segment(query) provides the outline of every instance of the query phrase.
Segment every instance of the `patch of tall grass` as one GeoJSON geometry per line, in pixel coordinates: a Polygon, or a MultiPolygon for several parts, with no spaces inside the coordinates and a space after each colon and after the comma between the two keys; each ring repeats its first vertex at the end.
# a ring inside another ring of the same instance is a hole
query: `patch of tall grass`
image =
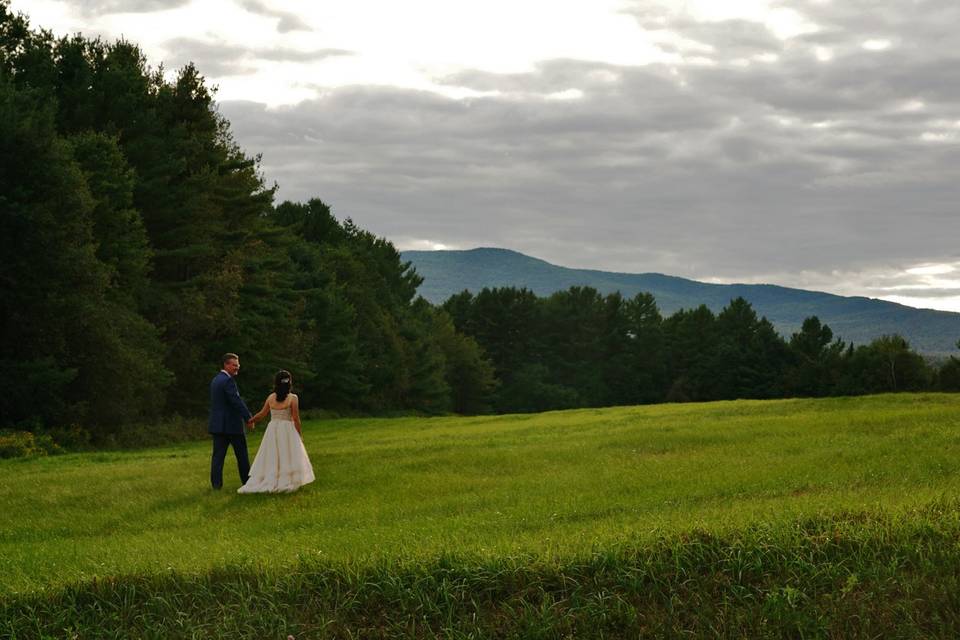
{"type": "Polygon", "coordinates": [[[772,526],[757,523],[723,536],[700,530],[564,555],[522,554],[488,558],[452,553],[418,561],[333,562],[304,557],[283,569],[256,563],[239,564],[197,575],[170,572],[118,576],[8,600],[0,608],[0,634],[15,640],[54,637],[99,638],[380,638],[623,638],[627,637],[686,638],[960,638],[960,502],[948,499],[898,513],[843,513],[772,526]]]}

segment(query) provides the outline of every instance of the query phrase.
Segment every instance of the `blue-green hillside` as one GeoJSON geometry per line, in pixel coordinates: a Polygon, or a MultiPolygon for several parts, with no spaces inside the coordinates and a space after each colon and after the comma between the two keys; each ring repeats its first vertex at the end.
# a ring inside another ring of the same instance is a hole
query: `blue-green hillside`
{"type": "Polygon", "coordinates": [[[450,296],[466,289],[475,293],[486,287],[526,287],[542,297],[573,286],[590,286],[605,294],[618,291],[627,298],[644,291],[653,294],[662,312],[667,315],[683,308],[691,309],[704,303],[716,313],[735,298],[742,297],[751,303],[759,315],[766,316],[785,338],[799,330],[805,317],[815,316],[831,327],[835,335],[850,343],[865,344],[882,335],[897,334],[904,336],[917,351],[930,354],[945,354],[957,351],[955,345],[960,335],[960,314],[942,311],[918,309],[890,302],[861,297],[849,297],[766,284],[712,284],[656,273],[632,274],[567,268],[506,249],[481,248],[465,251],[406,251],[401,255],[404,260],[410,261],[424,280],[418,292],[431,302],[441,303],[450,296]]]}

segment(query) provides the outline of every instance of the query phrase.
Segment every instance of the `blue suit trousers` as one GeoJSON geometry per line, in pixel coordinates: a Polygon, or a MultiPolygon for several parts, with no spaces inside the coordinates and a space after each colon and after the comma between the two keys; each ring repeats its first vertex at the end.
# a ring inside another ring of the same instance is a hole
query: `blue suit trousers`
{"type": "Polygon", "coordinates": [[[213,440],[213,452],[211,462],[211,484],[214,489],[221,489],[223,482],[223,468],[228,447],[232,446],[236,458],[241,484],[245,484],[249,477],[250,464],[249,459],[245,434],[211,433],[213,440]]]}

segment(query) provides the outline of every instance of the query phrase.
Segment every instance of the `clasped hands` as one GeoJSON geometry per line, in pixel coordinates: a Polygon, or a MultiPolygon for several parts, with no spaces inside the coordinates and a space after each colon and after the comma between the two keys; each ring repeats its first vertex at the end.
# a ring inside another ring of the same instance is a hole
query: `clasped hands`
{"type": "Polygon", "coordinates": [[[255,419],[251,417],[246,423],[246,424],[247,429],[251,431],[255,429],[256,421],[255,419]]]}

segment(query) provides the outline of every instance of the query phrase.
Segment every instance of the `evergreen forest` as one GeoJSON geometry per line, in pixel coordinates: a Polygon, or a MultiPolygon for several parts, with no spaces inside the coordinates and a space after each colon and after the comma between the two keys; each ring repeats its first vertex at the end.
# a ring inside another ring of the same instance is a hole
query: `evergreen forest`
{"type": "Polygon", "coordinates": [[[939,362],[929,362],[898,335],[882,335],[864,346],[845,343],[815,316],[806,318],[800,330],[786,339],[741,296],[732,300],[717,314],[704,305],[663,317],[652,294],[642,293],[628,299],[617,293],[603,295],[591,287],[574,287],[540,298],[524,288],[484,288],[476,294],[466,291],[450,297],[442,306],[453,319],[456,329],[475,339],[493,364],[498,387],[493,402],[497,412],[527,412],[572,408],[671,402],[859,395],[892,392],[932,390],[954,391],[960,389],[960,360],[953,356],[939,362]]]}
{"type": "Polygon", "coordinates": [[[368,413],[479,411],[493,382],[492,369],[473,339],[457,332],[445,313],[415,296],[420,280],[391,243],[360,228],[348,219],[339,221],[319,198],[300,203],[275,201],[276,186],[266,185],[257,158],[238,147],[200,71],[190,64],[171,75],[150,66],[137,45],[123,41],[107,43],[78,36],[59,39],[12,13],[7,0],[0,0],[0,237],[4,247],[0,273],[0,426],[31,430],[71,423],[103,434],[165,415],[200,415],[206,411],[206,388],[225,351],[242,355],[241,390],[254,403],[265,397],[277,368],[290,369],[307,407],[368,413]]]}

